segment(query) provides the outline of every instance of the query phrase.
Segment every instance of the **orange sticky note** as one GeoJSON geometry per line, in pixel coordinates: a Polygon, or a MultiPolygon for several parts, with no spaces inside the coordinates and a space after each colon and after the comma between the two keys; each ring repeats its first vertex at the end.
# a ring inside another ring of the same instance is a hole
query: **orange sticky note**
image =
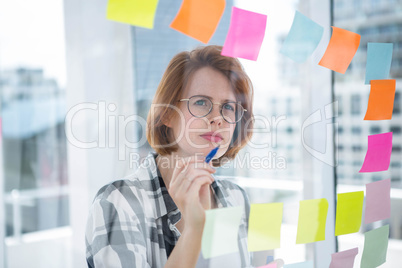
{"type": "Polygon", "coordinates": [[[364,120],[388,120],[392,118],[393,107],[396,87],[396,79],[386,79],[384,80],[371,80],[371,87],[368,104],[367,111],[364,120]]]}
{"type": "Polygon", "coordinates": [[[319,63],[319,65],[340,73],[344,74],[352,60],[359,46],[361,37],[360,35],[337,27],[332,26],[333,32],[330,41],[324,54],[322,58],[319,63]]]}
{"type": "Polygon", "coordinates": [[[223,14],[225,7],[225,0],[183,0],[181,7],[175,18],[171,23],[170,27],[178,31],[204,43],[208,43],[214,33],[223,14]]]}

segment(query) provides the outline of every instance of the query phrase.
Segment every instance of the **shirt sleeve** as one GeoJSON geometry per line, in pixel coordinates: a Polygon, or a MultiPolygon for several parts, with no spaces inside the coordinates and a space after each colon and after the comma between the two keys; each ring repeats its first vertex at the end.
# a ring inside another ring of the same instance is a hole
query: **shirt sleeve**
{"type": "Polygon", "coordinates": [[[147,241],[143,234],[145,233],[144,227],[145,223],[140,221],[135,213],[128,213],[120,206],[116,205],[113,201],[106,198],[97,198],[92,205],[90,211],[87,223],[86,232],[86,255],[88,267],[100,268],[103,267],[131,267],[150,268],[152,264],[147,263],[147,241]]]}

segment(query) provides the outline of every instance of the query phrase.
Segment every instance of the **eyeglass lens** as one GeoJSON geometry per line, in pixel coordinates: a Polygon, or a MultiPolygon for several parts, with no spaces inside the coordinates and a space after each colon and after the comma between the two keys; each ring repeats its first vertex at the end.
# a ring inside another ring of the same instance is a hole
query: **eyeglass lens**
{"type": "MultiPolygon", "coordinates": [[[[213,104],[211,100],[207,98],[198,96],[193,96],[195,97],[191,97],[188,103],[188,107],[191,114],[197,117],[203,117],[207,115],[212,109],[213,104]]],[[[225,120],[231,123],[234,123],[241,119],[243,111],[242,106],[238,103],[232,102],[222,103],[221,109],[221,113],[225,120]]]]}

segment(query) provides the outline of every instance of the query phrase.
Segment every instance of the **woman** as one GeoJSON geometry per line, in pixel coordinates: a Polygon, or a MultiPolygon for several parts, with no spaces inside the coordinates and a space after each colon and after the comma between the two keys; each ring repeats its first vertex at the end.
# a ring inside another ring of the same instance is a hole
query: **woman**
{"type": "Polygon", "coordinates": [[[207,46],[198,48],[190,52],[181,52],[174,57],[169,64],[158,87],[147,121],[147,138],[149,143],[156,152],[151,152],[135,173],[129,177],[104,186],[98,193],[92,205],[88,221],[86,234],[87,252],[87,262],[89,267],[206,267],[220,261],[226,264],[220,267],[251,267],[251,255],[247,250],[247,234],[249,210],[249,202],[243,189],[229,181],[217,179],[213,175],[215,171],[214,167],[219,167],[226,159],[233,159],[251,137],[253,124],[252,107],[253,90],[250,80],[237,59],[221,56],[221,46],[207,46]],[[205,220],[205,210],[232,206],[242,206],[244,211],[239,229],[238,240],[239,252],[214,259],[204,259],[201,253],[201,241],[205,220]],[[205,156],[219,145],[217,153],[210,164],[205,163],[205,156]]]}

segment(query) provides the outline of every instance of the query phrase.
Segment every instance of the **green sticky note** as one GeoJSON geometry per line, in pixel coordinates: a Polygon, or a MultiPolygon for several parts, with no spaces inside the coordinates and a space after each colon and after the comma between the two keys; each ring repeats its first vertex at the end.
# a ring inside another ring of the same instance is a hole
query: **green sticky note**
{"type": "Polygon", "coordinates": [[[252,252],[254,251],[258,251],[275,249],[280,247],[280,235],[283,213],[283,203],[270,203],[268,204],[251,204],[249,221],[248,238],[248,251],[252,252]]]}
{"type": "Polygon", "coordinates": [[[309,243],[313,242],[325,240],[325,233],[326,221],[328,209],[328,201],[324,198],[321,199],[303,200],[300,203],[297,234],[296,243],[297,244],[309,243]]]}
{"type": "Polygon", "coordinates": [[[156,9],[158,4],[158,0],[109,0],[107,7],[107,19],[115,21],[152,29],[154,24],[154,20],[156,9]]]}
{"type": "Polygon", "coordinates": [[[362,268],[372,268],[377,267],[386,262],[386,258],[388,245],[389,235],[389,225],[386,225],[379,228],[366,232],[365,235],[364,248],[362,256],[361,265],[362,268]]]}
{"type": "Polygon", "coordinates": [[[208,210],[206,212],[206,221],[204,227],[202,241],[202,253],[205,258],[210,258],[227,254],[238,252],[238,231],[241,218],[244,211],[243,207],[226,207],[228,208],[223,208],[208,210]]]}
{"type": "Polygon", "coordinates": [[[338,194],[337,208],[336,213],[335,236],[346,234],[354,233],[359,231],[361,225],[364,194],[363,190],[362,191],[354,192],[338,194]]]}

